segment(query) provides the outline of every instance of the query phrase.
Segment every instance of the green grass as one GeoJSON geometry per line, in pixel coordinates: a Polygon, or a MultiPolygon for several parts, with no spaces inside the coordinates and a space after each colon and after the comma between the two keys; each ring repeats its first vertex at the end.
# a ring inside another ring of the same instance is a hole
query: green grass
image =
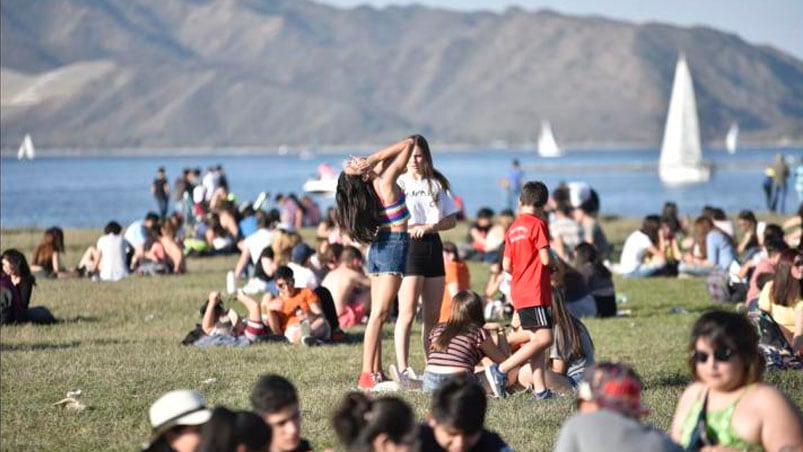
{"type": "MultiPolygon", "coordinates": [[[[186,276],[154,278],[132,277],[117,283],[93,283],[86,279],[42,280],[35,289],[32,304],[45,304],[64,322],[53,326],[3,326],[0,337],[0,443],[5,450],[133,450],[150,435],[146,409],[160,394],[175,388],[193,388],[202,392],[210,404],[248,409],[248,394],[258,375],[272,371],[289,377],[299,389],[304,420],[303,432],[319,450],[337,445],[327,417],[343,394],[354,387],[361,356],[361,344],[307,348],[273,344],[257,345],[243,349],[182,347],[179,342],[198,320],[198,307],[208,291],[224,288],[226,271],[234,267],[236,256],[189,260],[186,276]],[[68,412],[51,406],[71,389],[82,389],[84,402],[93,409],[81,412],[68,412]],[[203,384],[209,377],[218,379],[214,384],[203,384]]],[[[684,356],[689,329],[697,314],[707,308],[704,281],[695,279],[617,280],[617,291],[627,295],[632,317],[586,321],[595,342],[598,360],[623,360],[633,364],[646,381],[645,400],[654,409],[647,420],[662,429],[668,428],[679,394],[690,379],[684,356]],[[691,314],[670,315],[670,308],[680,305],[691,314]]],[[[531,403],[525,396],[502,401],[491,400],[486,424],[498,432],[518,451],[550,450],[562,422],[571,414],[573,401],[569,398],[547,403],[531,403]]],[[[17,247],[29,256],[42,233],[36,230],[9,230],[0,232],[1,248],[17,247]]],[[[770,374],[767,379],[791,396],[798,405],[803,404],[803,371],[770,374]]],[[[67,230],[67,264],[74,265],[84,248],[95,241],[100,231],[67,230]]],[[[633,220],[612,220],[604,224],[613,242],[620,244],[638,222],[633,220]]],[[[428,397],[418,392],[400,393],[423,418],[428,407],[428,397]]],[[[471,263],[473,287],[480,291],[488,277],[484,265],[471,263]]],[[[384,327],[385,366],[392,361],[392,326],[384,327]]],[[[424,365],[415,328],[411,363],[418,369],[424,365]]],[[[466,232],[463,225],[446,237],[459,242],[466,232]]]]}

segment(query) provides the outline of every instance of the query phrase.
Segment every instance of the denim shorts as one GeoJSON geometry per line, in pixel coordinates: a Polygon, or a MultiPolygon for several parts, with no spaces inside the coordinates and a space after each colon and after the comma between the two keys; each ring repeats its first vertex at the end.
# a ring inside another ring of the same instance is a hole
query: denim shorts
{"type": "Polygon", "coordinates": [[[368,252],[366,264],[368,274],[376,275],[381,274],[393,274],[404,276],[410,239],[408,232],[392,232],[385,230],[380,230],[374,240],[371,244],[368,252]]]}
{"type": "Polygon", "coordinates": [[[465,375],[471,381],[478,382],[476,376],[471,372],[466,371],[446,374],[436,373],[425,371],[423,377],[423,383],[422,390],[426,392],[431,392],[436,390],[442,386],[447,381],[459,375],[465,375]]]}

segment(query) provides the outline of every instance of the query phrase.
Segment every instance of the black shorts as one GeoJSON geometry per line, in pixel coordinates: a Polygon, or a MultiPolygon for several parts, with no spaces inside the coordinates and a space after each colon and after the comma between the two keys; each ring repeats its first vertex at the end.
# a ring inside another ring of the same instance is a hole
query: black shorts
{"type": "Polygon", "coordinates": [[[517,310],[522,328],[533,330],[544,328],[552,329],[553,325],[552,316],[550,307],[538,306],[534,307],[529,307],[517,310]]]}
{"type": "Polygon", "coordinates": [[[445,273],[443,258],[443,248],[441,240],[438,234],[426,234],[422,238],[418,239],[411,238],[407,258],[405,276],[444,277],[445,273]]]}

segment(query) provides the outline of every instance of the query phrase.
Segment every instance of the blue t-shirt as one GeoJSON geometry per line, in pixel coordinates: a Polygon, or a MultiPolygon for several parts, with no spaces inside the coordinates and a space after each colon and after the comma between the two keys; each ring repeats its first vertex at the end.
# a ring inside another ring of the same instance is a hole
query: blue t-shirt
{"type": "Polygon", "coordinates": [[[709,232],[706,236],[706,259],[715,265],[718,269],[727,270],[733,261],[737,258],[735,249],[728,238],[720,231],[715,229],[709,232]]]}
{"type": "Polygon", "coordinates": [[[509,170],[508,174],[508,178],[510,185],[510,189],[514,191],[520,191],[522,183],[523,176],[523,172],[520,168],[514,167],[509,170]]]}
{"type": "Polygon", "coordinates": [[[240,236],[241,237],[247,238],[257,230],[257,221],[256,216],[252,215],[244,218],[240,221],[238,225],[240,236]]]}

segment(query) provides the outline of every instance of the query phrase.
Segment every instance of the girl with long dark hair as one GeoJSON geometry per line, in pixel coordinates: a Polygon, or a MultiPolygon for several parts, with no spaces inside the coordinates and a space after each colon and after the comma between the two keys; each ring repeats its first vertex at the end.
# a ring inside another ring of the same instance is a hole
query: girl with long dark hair
{"type": "Polygon", "coordinates": [[[379,151],[365,158],[353,158],[348,161],[344,170],[339,176],[336,194],[336,218],[341,231],[355,241],[370,244],[366,265],[371,281],[371,310],[365,331],[362,368],[358,380],[358,388],[371,389],[384,380],[381,357],[381,328],[401,285],[405,269],[409,244],[407,226],[410,215],[406,205],[404,193],[397,184],[397,179],[405,170],[408,160],[420,137],[412,136],[379,151]]]}

